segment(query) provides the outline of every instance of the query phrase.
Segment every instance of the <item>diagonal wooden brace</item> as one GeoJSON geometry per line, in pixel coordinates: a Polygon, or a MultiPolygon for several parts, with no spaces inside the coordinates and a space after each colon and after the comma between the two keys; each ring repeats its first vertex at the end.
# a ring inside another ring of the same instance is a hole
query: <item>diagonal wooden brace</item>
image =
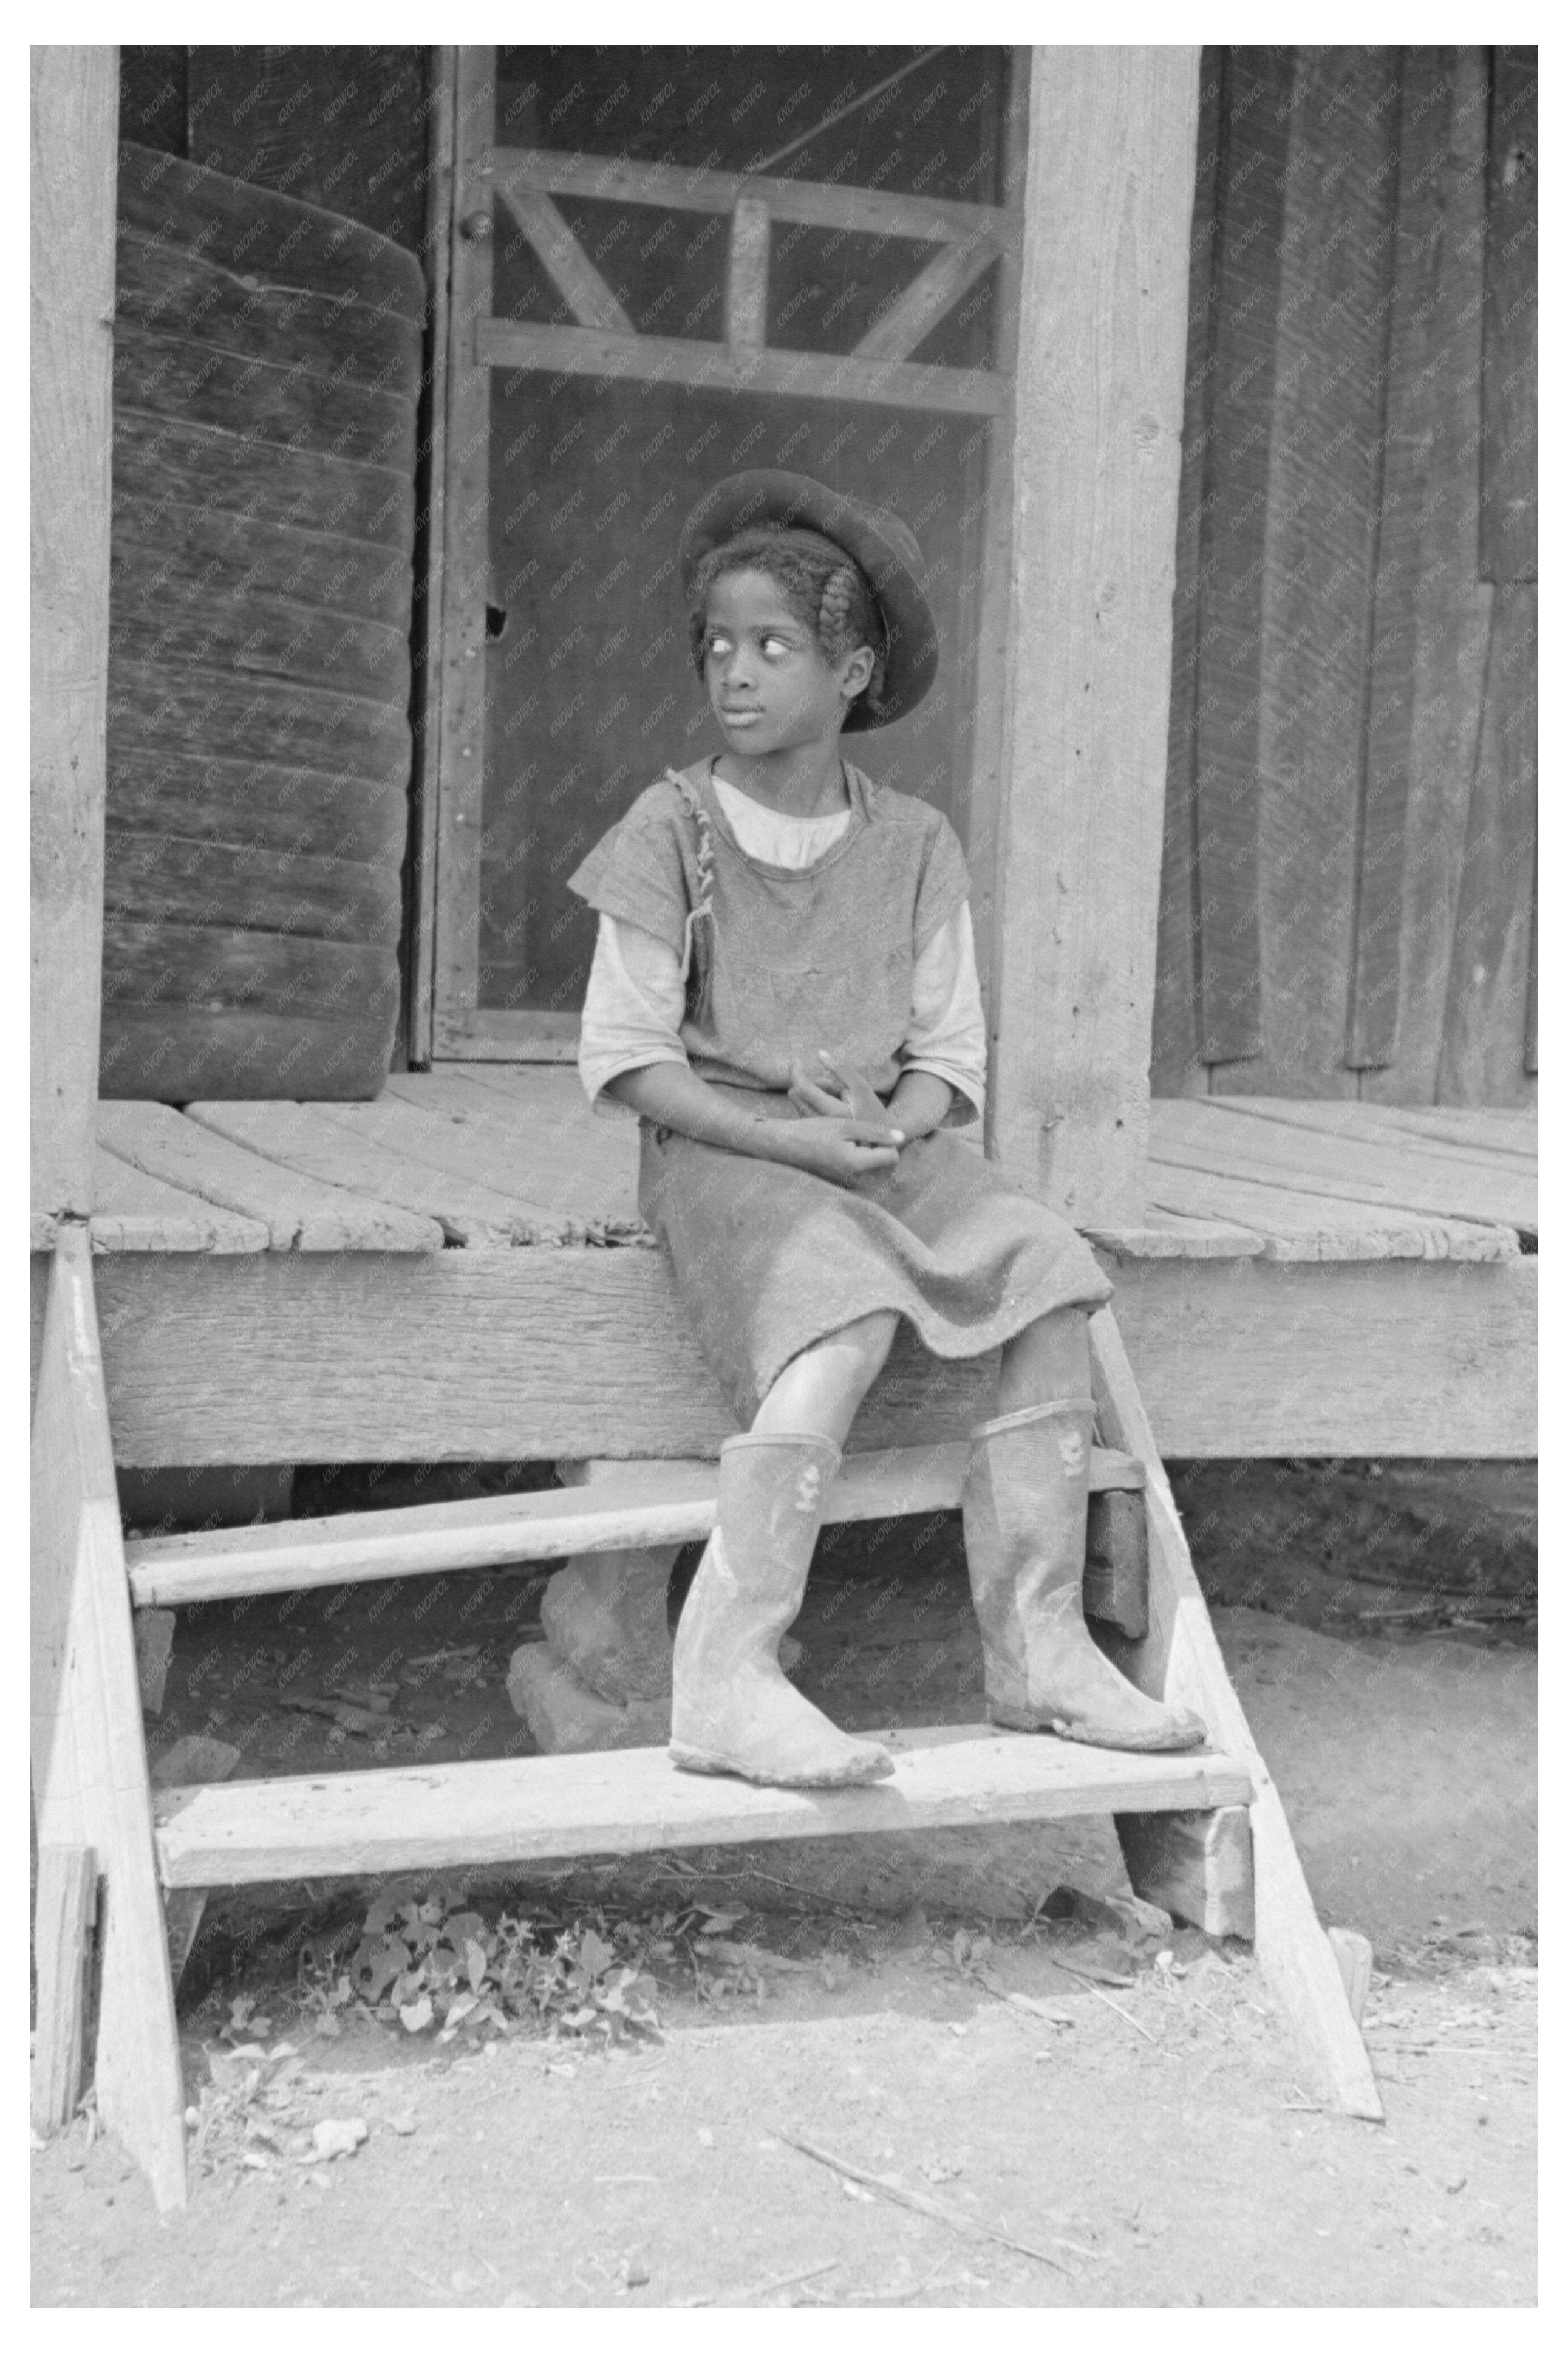
{"type": "MultiPolygon", "coordinates": [[[[94,2074],[99,2116],[147,2174],[162,2210],[185,2203],[183,2088],[161,1893],[156,1876],[150,1796],[132,1615],[85,1228],[59,1228],[50,1276],[32,1434],[31,1707],[33,1787],[40,1856],[63,1850],[92,1851],[100,1891],[101,1980],[94,2074]]],[[[82,1907],[53,1903],[38,1911],[39,2049],[70,2050],[68,2004],[80,1999],[82,1907]]]]}

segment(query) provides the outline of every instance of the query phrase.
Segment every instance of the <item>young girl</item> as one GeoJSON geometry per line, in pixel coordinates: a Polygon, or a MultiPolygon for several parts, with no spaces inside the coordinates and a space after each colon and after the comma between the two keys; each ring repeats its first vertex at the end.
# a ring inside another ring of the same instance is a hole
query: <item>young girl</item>
{"type": "Polygon", "coordinates": [[[679,1767],[795,1787],[855,1784],[892,1772],[886,1751],[842,1733],[784,1680],[777,1645],[799,1608],[827,1492],[859,1404],[885,1362],[900,1315],[937,1356],[967,1357],[1002,1345],[996,1418],[976,1430],[962,1504],[993,1722],[1122,1749],[1184,1748],[1205,1737],[1195,1715],[1152,1702],[1119,1675],[1090,1638],[1080,1609],[1091,1438],[1087,1316],[1111,1288],[1072,1229],[943,1132],[984,1111],[984,1043],[962,853],[951,827],[932,807],[877,786],[841,757],[840,736],[904,717],[931,686],[938,653],[916,543],[899,520],[797,474],[752,470],[718,483],[688,518],[680,550],[694,656],[725,741],[722,754],[651,785],[571,879],[600,917],[579,1053],[585,1087],[629,1107],[641,1120],[640,1209],[664,1249],[702,1352],[746,1430],[721,1449],[717,1525],[682,1612],[675,1641],[671,1757],[679,1767]]]}

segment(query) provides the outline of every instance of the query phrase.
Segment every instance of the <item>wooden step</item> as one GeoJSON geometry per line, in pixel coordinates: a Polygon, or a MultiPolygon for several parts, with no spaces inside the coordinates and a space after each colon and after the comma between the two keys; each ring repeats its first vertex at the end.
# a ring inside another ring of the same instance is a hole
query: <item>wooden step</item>
{"type": "MultiPolygon", "coordinates": [[[[706,1540],[714,1523],[717,1464],[642,1462],[595,1485],[133,1541],[125,1547],[133,1605],[175,1607],[204,1600],[565,1556],[578,1553],[706,1540]]],[[[958,1504],[969,1446],[962,1442],[848,1456],[829,1493],[824,1515],[828,1524],[952,1509],[958,1504]]],[[[1144,1467],[1132,1456],[1096,1448],[1089,1483],[1095,1492],[1142,1488],[1144,1467]]]]}
{"type": "Polygon", "coordinates": [[[757,1788],[735,1778],[678,1772],[660,1747],[204,1785],[153,1793],[159,1875],[166,1887],[197,1887],[421,1868],[458,1868],[827,1834],[891,1831],[1131,1812],[1205,1810],[1248,1802],[1253,1791],[1247,1766],[1228,1755],[1132,1756],[976,1725],[875,1733],[896,1757],[894,1777],[864,1788],[813,1791],[757,1788]]]}

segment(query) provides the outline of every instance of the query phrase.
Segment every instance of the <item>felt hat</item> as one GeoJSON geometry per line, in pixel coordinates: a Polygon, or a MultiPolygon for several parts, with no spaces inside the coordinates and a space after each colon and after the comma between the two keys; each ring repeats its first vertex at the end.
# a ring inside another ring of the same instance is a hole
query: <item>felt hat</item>
{"type": "Polygon", "coordinates": [[[908,714],[924,697],[937,674],[939,652],[935,623],[921,585],[923,560],[913,533],[897,516],[802,474],[775,469],[753,469],[727,477],[706,491],[689,514],[681,533],[679,558],[682,585],[689,597],[696,570],[704,557],[744,531],[771,525],[814,531],[839,544],[866,575],[880,607],[886,636],[884,686],[875,713],[862,702],[852,706],[845,722],[846,733],[886,725],[908,714]]]}

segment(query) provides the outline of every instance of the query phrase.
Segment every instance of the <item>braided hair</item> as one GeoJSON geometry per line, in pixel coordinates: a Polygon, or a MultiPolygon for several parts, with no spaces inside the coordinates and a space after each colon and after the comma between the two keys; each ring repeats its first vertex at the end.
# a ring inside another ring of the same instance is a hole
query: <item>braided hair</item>
{"type": "Polygon", "coordinates": [[[717,579],[745,571],[763,573],[777,585],[792,612],[813,633],[827,660],[836,665],[862,646],[873,651],[874,666],[868,686],[855,698],[850,710],[869,717],[879,712],[886,671],[886,628],[879,602],[863,571],[836,542],[813,531],[763,524],[746,529],[703,557],[692,579],[689,616],[690,648],[699,676],[704,675],[708,596],[717,579]]]}

